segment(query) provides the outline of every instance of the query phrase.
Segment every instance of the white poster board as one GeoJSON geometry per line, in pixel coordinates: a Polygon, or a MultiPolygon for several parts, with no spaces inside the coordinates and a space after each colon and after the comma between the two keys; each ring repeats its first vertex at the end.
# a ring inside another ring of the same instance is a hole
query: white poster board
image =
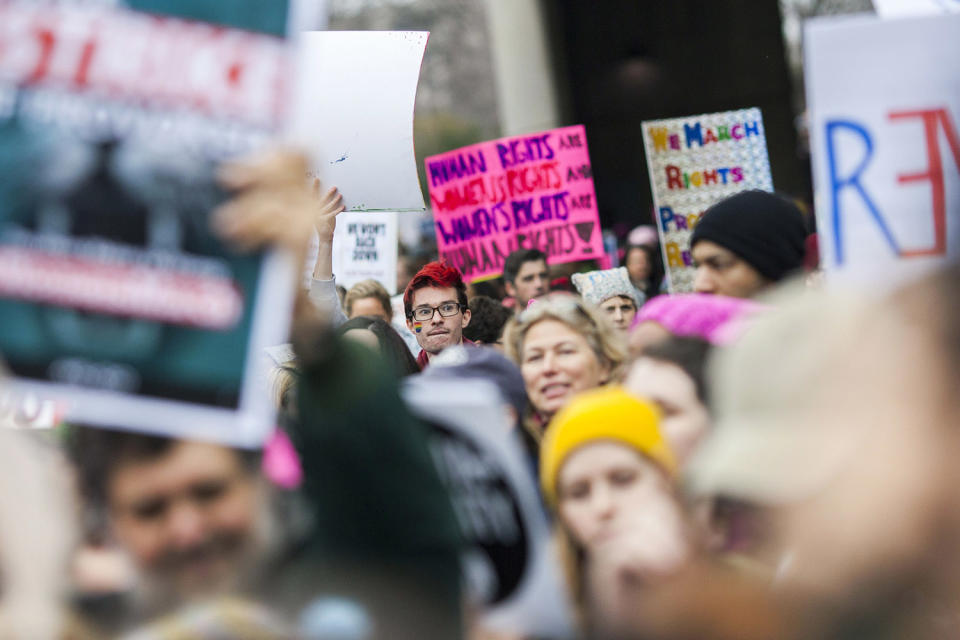
{"type": "Polygon", "coordinates": [[[806,82],[821,263],[831,283],[888,287],[920,275],[960,254],[960,14],[885,20],[873,16],[814,20],[806,25],[806,82]]]}
{"type": "Polygon", "coordinates": [[[427,423],[429,428],[428,445],[441,477],[448,489],[468,548],[464,561],[468,596],[482,612],[481,622],[485,629],[525,637],[567,638],[572,635],[571,608],[550,540],[550,530],[534,484],[533,471],[526,463],[518,439],[513,438],[506,420],[499,391],[492,383],[482,380],[463,381],[425,380],[416,375],[405,382],[402,396],[412,412],[427,423]]]}
{"type": "Polygon", "coordinates": [[[896,18],[910,16],[929,15],[956,12],[960,12],[960,0],[873,0],[873,4],[877,14],[884,18],[896,18]]]}
{"type": "Polygon", "coordinates": [[[396,291],[398,239],[399,229],[398,212],[344,212],[338,216],[333,245],[333,271],[337,279],[337,283],[348,289],[359,281],[373,279],[381,283],[389,293],[396,291]]]}
{"type": "Polygon", "coordinates": [[[287,139],[310,154],[312,167],[309,177],[318,177],[324,185],[339,187],[348,211],[421,211],[425,209],[418,179],[413,140],[414,105],[421,64],[429,34],[425,32],[346,32],[324,31],[302,33],[298,45],[296,95],[292,104],[287,139]]]}
{"type": "Polygon", "coordinates": [[[665,269],[671,294],[693,291],[694,270],[689,250],[689,241],[694,226],[707,208],[732,194],[751,189],[774,191],[761,113],[758,107],[679,118],[642,122],[647,163],[657,217],[665,269]]]}

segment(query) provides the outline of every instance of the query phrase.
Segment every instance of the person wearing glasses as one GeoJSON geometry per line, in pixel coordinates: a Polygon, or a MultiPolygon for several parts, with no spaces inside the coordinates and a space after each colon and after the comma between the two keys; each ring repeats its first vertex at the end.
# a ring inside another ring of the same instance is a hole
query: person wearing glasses
{"type": "Polygon", "coordinates": [[[468,305],[466,287],[458,270],[442,262],[431,262],[424,266],[413,278],[407,286],[403,296],[407,327],[414,333],[421,348],[416,361],[422,369],[427,366],[431,358],[453,344],[474,344],[463,337],[463,329],[469,325],[471,314],[468,305]]]}
{"type": "Polygon", "coordinates": [[[625,267],[572,274],[572,282],[585,301],[600,311],[602,316],[622,335],[626,335],[639,308],[645,300],[633,285],[625,267]]]}

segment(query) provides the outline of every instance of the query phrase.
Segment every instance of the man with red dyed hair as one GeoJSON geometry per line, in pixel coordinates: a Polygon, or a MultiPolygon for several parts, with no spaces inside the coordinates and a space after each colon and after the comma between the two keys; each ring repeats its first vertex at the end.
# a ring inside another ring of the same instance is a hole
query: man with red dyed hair
{"type": "Polygon", "coordinates": [[[430,262],[415,275],[407,286],[403,296],[407,326],[414,333],[421,348],[417,361],[421,368],[426,367],[430,358],[449,346],[460,344],[473,344],[462,336],[463,328],[469,324],[471,313],[467,305],[466,287],[458,270],[442,262],[430,262]]]}

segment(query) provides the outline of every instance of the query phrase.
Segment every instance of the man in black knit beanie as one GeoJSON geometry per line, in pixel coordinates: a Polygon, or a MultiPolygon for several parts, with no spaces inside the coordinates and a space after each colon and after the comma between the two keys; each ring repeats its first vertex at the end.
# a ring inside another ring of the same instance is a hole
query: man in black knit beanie
{"type": "Polygon", "coordinates": [[[733,195],[715,204],[705,212],[691,235],[691,252],[696,268],[694,287],[695,291],[743,298],[754,297],[768,286],[781,280],[799,270],[803,264],[807,232],[801,212],[793,203],[778,195],[758,190],[750,190],[733,195]]]}

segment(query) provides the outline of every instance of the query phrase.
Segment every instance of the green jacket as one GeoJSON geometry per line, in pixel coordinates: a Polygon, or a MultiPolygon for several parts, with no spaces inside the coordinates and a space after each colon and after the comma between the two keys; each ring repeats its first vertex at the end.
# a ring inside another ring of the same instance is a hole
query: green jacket
{"type": "Polygon", "coordinates": [[[310,353],[298,354],[302,371],[296,393],[297,418],[290,435],[299,453],[304,472],[303,492],[315,522],[302,554],[323,591],[354,596],[366,603],[395,638],[455,638],[461,636],[460,555],[463,543],[448,494],[428,453],[425,427],[407,411],[399,396],[397,379],[385,362],[368,349],[330,334],[316,341],[310,353]]]}

